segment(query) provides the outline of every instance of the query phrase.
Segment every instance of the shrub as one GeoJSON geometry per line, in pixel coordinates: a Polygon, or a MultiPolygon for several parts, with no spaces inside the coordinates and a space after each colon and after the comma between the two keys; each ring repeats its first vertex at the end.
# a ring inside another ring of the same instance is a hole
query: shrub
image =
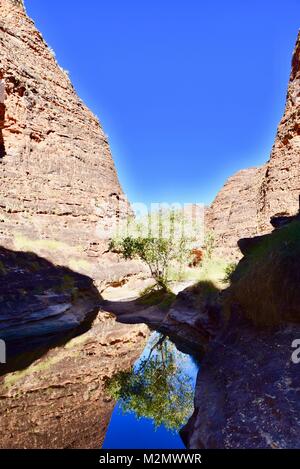
{"type": "Polygon", "coordinates": [[[231,263],[229,263],[225,268],[224,277],[223,282],[226,284],[231,282],[232,278],[233,275],[237,267],[237,263],[233,262],[231,263]]]}
{"type": "Polygon", "coordinates": [[[204,254],[206,258],[207,259],[211,259],[214,250],[215,244],[215,239],[214,234],[212,231],[208,231],[205,236],[204,245],[204,254]]]}

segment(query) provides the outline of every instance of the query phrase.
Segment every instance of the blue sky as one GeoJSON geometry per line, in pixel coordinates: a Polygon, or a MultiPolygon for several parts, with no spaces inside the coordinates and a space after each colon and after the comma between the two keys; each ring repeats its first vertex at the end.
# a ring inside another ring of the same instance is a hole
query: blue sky
{"type": "Polygon", "coordinates": [[[300,23],[300,0],[120,0],[25,0],[27,10],[51,47],[55,50],[59,64],[70,72],[70,76],[79,95],[99,118],[109,139],[122,185],[131,202],[210,202],[228,177],[239,169],[262,164],[268,159],[278,123],[283,113],[292,53],[300,23]]]}

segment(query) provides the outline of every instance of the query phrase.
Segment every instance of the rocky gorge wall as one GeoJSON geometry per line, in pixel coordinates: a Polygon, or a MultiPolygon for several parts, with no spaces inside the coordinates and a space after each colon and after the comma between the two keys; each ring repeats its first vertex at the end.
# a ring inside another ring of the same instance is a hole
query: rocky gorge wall
{"type": "Polygon", "coordinates": [[[89,275],[100,283],[110,278],[116,279],[136,270],[136,266],[127,264],[125,268],[116,257],[106,253],[107,244],[102,235],[120,218],[125,217],[130,209],[119,182],[107,138],[96,117],[90,112],[77,95],[66,72],[57,63],[55,57],[31,19],[27,16],[22,2],[13,0],[0,0],[0,19],[0,234],[0,245],[10,249],[32,251],[52,261],[89,275]]]}
{"type": "Polygon", "coordinates": [[[299,205],[300,183],[300,33],[297,39],[292,61],[292,69],[288,89],[284,115],[279,125],[275,141],[269,161],[263,166],[259,168],[252,168],[240,171],[229,179],[219,193],[212,204],[207,210],[206,221],[207,228],[213,231],[215,236],[216,254],[233,258],[240,258],[240,253],[237,247],[237,242],[240,238],[252,236],[262,233],[269,233],[272,229],[270,218],[275,215],[293,215],[298,211],[299,205]]]}
{"type": "Polygon", "coordinates": [[[259,217],[257,209],[259,201],[259,193],[260,185],[263,179],[263,168],[250,168],[245,170],[241,170],[230,178],[216,197],[213,203],[206,211],[206,225],[208,229],[213,231],[214,235],[215,251],[219,257],[239,257],[240,255],[237,245],[237,241],[244,236],[251,236],[258,233],[259,217]]]}
{"type": "Polygon", "coordinates": [[[279,125],[275,141],[270,158],[264,169],[265,173],[259,192],[260,199],[259,210],[259,229],[264,232],[270,231],[269,222],[270,217],[281,214],[284,215],[294,215],[297,211],[299,207],[300,181],[300,32],[299,32],[292,60],[292,68],[288,88],[286,104],[284,115],[279,125]]]}
{"type": "Polygon", "coordinates": [[[140,272],[140,264],[122,262],[117,256],[107,253],[107,238],[117,221],[126,217],[131,210],[119,182],[107,139],[98,121],[78,97],[67,74],[57,63],[54,55],[25,11],[23,2],[18,0],[0,0],[0,338],[5,344],[6,353],[5,362],[0,364],[0,412],[1,448],[101,448],[115,403],[105,390],[105,381],[119,371],[130,369],[144,347],[148,334],[147,326],[117,324],[113,316],[101,310],[101,297],[98,288],[108,283],[118,282],[131,274],[140,272]]]}

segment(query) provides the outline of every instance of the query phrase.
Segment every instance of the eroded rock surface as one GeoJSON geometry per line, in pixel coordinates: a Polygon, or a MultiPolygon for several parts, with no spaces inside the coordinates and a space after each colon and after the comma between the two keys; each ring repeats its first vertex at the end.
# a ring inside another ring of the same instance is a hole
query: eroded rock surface
{"type": "Polygon", "coordinates": [[[147,326],[117,324],[111,315],[99,311],[100,295],[94,284],[101,287],[108,283],[117,284],[142,269],[139,264],[121,262],[117,255],[107,253],[107,238],[112,233],[115,224],[130,213],[130,208],[119,183],[107,139],[97,119],[79,99],[66,72],[57,64],[54,54],[47,45],[31,19],[27,17],[22,0],[0,0],[0,272],[0,339],[5,339],[8,363],[0,365],[0,412],[1,448],[101,448],[114,403],[105,393],[104,382],[116,372],[130,367],[143,349],[148,332],[147,326]]]}
{"type": "MultiPolygon", "coordinates": [[[[216,303],[212,304],[210,299],[206,295],[206,300],[199,302],[197,297],[197,293],[200,287],[192,285],[188,282],[179,282],[172,285],[172,290],[178,293],[169,306],[167,306],[163,303],[158,303],[151,306],[144,305],[139,295],[130,296],[129,299],[122,297],[122,292],[126,292],[126,286],[118,288],[114,294],[105,292],[101,305],[104,310],[113,313],[116,317],[117,321],[124,324],[147,324],[150,328],[155,330],[161,334],[168,336],[180,351],[194,356],[197,360],[202,358],[212,337],[215,337],[221,327],[220,308],[216,303]]],[[[218,291],[212,293],[215,300],[218,291]]]]}
{"type": "Polygon", "coordinates": [[[147,326],[118,324],[111,315],[99,310],[101,298],[91,278],[54,264],[32,253],[14,252],[0,247],[0,339],[5,340],[6,348],[6,364],[0,364],[0,448],[100,448],[115,404],[107,395],[104,387],[105,381],[116,372],[130,368],[143,349],[148,333],[147,326]]]}
{"type": "Polygon", "coordinates": [[[300,181],[300,31],[299,33],[292,61],[292,69],[289,82],[285,112],[279,126],[270,159],[265,168],[264,178],[260,190],[259,219],[259,229],[262,231],[270,231],[269,219],[272,216],[281,214],[286,215],[294,215],[297,211],[299,207],[300,181]]]}
{"type": "Polygon", "coordinates": [[[270,217],[274,215],[294,215],[299,207],[300,177],[300,34],[297,41],[292,61],[292,69],[288,89],[286,105],[284,115],[279,125],[275,141],[269,161],[261,168],[251,168],[247,170],[240,171],[228,180],[207,212],[207,228],[213,230],[215,234],[216,251],[218,255],[234,258],[239,258],[240,254],[236,245],[238,240],[243,237],[254,236],[258,233],[266,233],[272,231],[272,227],[270,223],[270,217]]]}
{"type": "Polygon", "coordinates": [[[218,256],[238,258],[240,255],[237,246],[237,241],[242,237],[255,235],[259,230],[259,216],[258,211],[260,186],[263,178],[264,168],[251,168],[239,172],[230,178],[218,194],[213,203],[206,211],[206,223],[208,228],[213,230],[215,241],[215,250],[218,256]]]}
{"type": "Polygon", "coordinates": [[[119,219],[127,215],[129,206],[120,186],[107,139],[96,117],[92,114],[78,97],[66,72],[58,66],[53,53],[47,45],[31,19],[27,16],[21,2],[10,0],[1,0],[0,17],[0,230],[0,244],[7,248],[32,251],[52,261],[89,275],[99,283],[119,279],[141,268],[137,265],[128,263],[124,264],[115,256],[105,253],[107,245],[103,238],[119,219]]]}

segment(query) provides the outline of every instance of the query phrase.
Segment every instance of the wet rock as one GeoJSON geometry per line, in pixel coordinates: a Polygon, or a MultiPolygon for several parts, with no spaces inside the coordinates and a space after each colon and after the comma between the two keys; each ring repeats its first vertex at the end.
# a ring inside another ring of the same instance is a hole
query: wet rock
{"type": "MultiPolygon", "coordinates": [[[[195,303],[194,287],[190,287],[180,292],[173,304],[168,308],[158,305],[147,307],[141,305],[139,299],[133,298],[129,300],[122,299],[115,301],[109,300],[102,301],[102,308],[114,314],[118,322],[125,324],[144,324],[164,335],[168,336],[172,342],[176,344],[177,349],[184,353],[190,354],[197,359],[203,357],[210,339],[217,334],[222,325],[222,320],[219,305],[207,303],[199,308],[195,303]]],[[[184,288],[184,284],[179,284],[178,288],[184,288]]]]}
{"type": "Polygon", "coordinates": [[[74,272],[67,268],[56,266],[50,262],[32,253],[15,252],[0,247],[0,338],[5,341],[7,352],[7,365],[0,365],[0,374],[25,366],[53,346],[61,341],[66,341],[84,329],[89,327],[92,321],[96,316],[101,298],[91,278],[74,272]]]}

